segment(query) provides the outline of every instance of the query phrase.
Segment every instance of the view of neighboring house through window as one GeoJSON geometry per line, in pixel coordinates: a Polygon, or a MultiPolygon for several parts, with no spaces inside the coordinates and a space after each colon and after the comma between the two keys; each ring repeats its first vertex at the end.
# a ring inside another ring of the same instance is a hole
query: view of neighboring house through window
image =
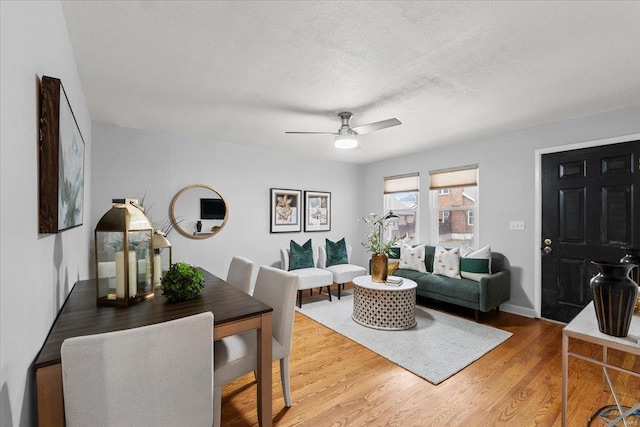
{"type": "Polygon", "coordinates": [[[478,165],[471,165],[462,167],[443,170],[430,171],[430,191],[433,209],[432,236],[437,236],[435,243],[448,247],[459,246],[477,246],[477,230],[478,224],[476,212],[478,201],[478,165]]]}
{"type": "Polygon", "coordinates": [[[385,238],[388,239],[394,236],[399,238],[403,238],[408,242],[415,242],[418,229],[417,219],[418,217],[417,213],[419,204],[419,173],[409,174],[384,178],[384,213],[391,211],[399,217],[389,221],[388,234],[385,238]]]}

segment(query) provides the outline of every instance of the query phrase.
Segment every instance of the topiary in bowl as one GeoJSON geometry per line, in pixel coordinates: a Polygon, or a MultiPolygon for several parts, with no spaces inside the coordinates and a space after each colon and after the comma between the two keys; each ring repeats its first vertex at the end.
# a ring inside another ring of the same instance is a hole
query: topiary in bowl
{"type": "Polygon", "coordinates": [[[203,287],[204,276],[201,271],[185,262],[180,262],[172,265],[161,279],[162,289],[162,295],[166,297],[169,302],[173,302],[190,300],[199,296],[203,287]]]}

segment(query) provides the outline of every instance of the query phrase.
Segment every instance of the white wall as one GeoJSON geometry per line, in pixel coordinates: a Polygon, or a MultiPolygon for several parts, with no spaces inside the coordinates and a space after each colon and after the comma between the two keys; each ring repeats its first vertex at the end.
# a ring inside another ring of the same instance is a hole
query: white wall
{"type": "Polygon", "coordinates": [[[34,361],[67,294],[76,280],[88,278],[88,258],[90,192],[91,121],[72,51],[60,2],[2,2],[0,3],[1,29],[0,91],[1,95],[0,194],[0,343],[0,426],[27,426],[36,424],[34,361]],[[62,80],[86,144],[85,175],[85,206],[84,225],[55,235],[38,235],[38,152],[39,80],[43,74],[56,77],[62,80]]]}
{"type": "Polygon", "coordinates": [[[261,150],[191,136],[125,128],[93,122],[93,187],[91,224],[93,228],[102,215],[109,209],[113,198],[140,198],[145,195],[145,205],[153,222],[166,219],[173,196],[184,187],[194,184],[203,184],[213,187],[224,197],[229,213],[226,225],[218,234],[206,240],[193,240],[174,232],[168,237],[173,247],[174,261],[184,261],[200,266],[225,278],[232,255],[244,256],[261,265],[279,265],[279,248],[288,246],[291,239],[301,244],[311,237],[315,246],[325,243],[325,237],[335,241],[343,237],[354,246],[358,246],[361,237],[356,218],[361,215],[358,204],[359,196],[359,169],[358,165],[288,155],[280,152],[261,150]],[[270,234],[270,191],[271,187],[332,192],[332,231],[324,232],[270,234]]]}
{"type": "Polygon", "coordinates": [[[479,163],[479,242],[481,246],[491,244],[493,250],[505,254],[510,262],[512,275],[511,301],[501,309],[534,317],[535,289],[535,260],[540,238],[535,235],[535,162],[537,149],[553,147],[640,133],[640,106],[538,127],[512,133],[479,140],[473,140],[463,144],[430,150],[421,153],[366,165],[362,171],[362,210],[380,212],[382,208],[382,183],[385,176],[414,172],[420,172],[420,241],[431,242],[428,223],[430,219],[428,180],[429,170],[479,163]],[[525,220],[526,231],[509,231],[510,220],[525,220]]]}

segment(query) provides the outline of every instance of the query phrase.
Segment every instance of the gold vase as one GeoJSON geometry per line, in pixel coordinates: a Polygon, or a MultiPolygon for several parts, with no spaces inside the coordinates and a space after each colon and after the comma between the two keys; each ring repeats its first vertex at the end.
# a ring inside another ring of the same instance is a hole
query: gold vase
{"type": "Polygon", "coordinates": [[[382,283],[386,282],[388,274],[388,258],[387,254],[372,253],[371,272],[372,282],[382,283]]]}

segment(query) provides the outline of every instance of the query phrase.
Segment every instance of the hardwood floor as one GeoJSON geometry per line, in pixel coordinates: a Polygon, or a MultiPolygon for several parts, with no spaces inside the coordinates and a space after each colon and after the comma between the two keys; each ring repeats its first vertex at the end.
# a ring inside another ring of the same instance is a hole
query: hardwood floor
{"type": "MultiPolygon", "coordinates": [[[[292,353],[290,363],[293,406],[284,408],[278,363],[273,364],[274,426],[559,426],[561,417],[561,332],[563,325],[542,320],[526,318],[502,312],[490,312],[481,317],[482,323],[512,332],[513,336],[492,351],[457,374],[436,386],[409,372],[343,336],[296,312],[292,353]]],[[[599,407],[614,403],[611,394],[603,390],[601,369],[592,364],[571,358],[569,368],[569,426],[585,426],[589,418],[599,407]]],[[[223,387],[222,426],[257,426],[254,375],[249,374],[223,387]]],[[[620,397],[622,405],[632,405],[640,401],[640,379],[610,371],[618,392],[623,391],[629,394],[620,397]]],[[[640,358],[625,355],[609,350],[609,358],[627,369],[640,370],[640,358]]],[[[571,348],[586,354],[600,354],[600,348],[573,342],[571,348]]],[[[457,308],[429,303],[425,305],[453,313],[457,308]]],[[[458,311],[461,316],[473,320],[473,311],[458,311]]]]}

